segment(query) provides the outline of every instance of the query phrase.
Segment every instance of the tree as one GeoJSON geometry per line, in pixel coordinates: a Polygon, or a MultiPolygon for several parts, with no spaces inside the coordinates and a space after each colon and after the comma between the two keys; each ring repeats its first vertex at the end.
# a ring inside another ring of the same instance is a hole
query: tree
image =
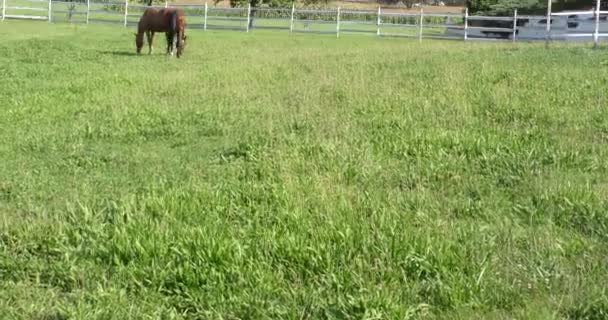
{"type": "MultiPolygon", "coordinates": [[[[520,14],[544,14],[547,9],[547,0],[467,0],[466,4],[470,14],[486,15],[491,16],[510,16],[516,8],[520,14]]],[[[576,9],[583,7],[593,6],[595,4],[595,0],[553,0],[552,8],[554,11],[558,11],[576,9]]]]}
{"type": "MultiPolygon", "coordinates": [[[[256,9],[262,6],[273,7],[278,7],[285,8],[289,7],[293,4],[293,0],[230,0],[230,7],[244,7],[248,4],[251,5],[251,10],[249,24],[249,28],[252,28],[255,15],[257,11],[256,9]]],[[[324,3],[328,3],[328,0],[304,0],[304,4],[308,5],[311,4],[324,3]]],[[[215,0],[217,4],[220,0],[215,0]]]]}
{"type": "Polygon", "coordinates": [[[516,8],[519,12],[523,14],[532,14],[547,8],[546,7],[546,0],[467,0],[466,4],[470,14],[486,15],[490,16],[511,15],[516,8]]]}
{"type": "MultiPolygon", "coordinates": [[[[248,4],[250,4],[252,9],[250,15],[249,26],[250,30],[253,26],[254,17],[256,12],[256,8],[264,4],[271,7],[287,7],[292,2],[287,0],[230,0],[230,7],[244,7],[248,4]]],[[[219,0],[215,0],[215,4],[219,2],[219,0]]]]}
{"type": "Polygon", "coordinates": [[[137,1],[141,3],[145,3],[149,6],[164,4],[164,0],[139,0],[137,1]]]}
{"type": "Polygon", "coordinates": [[[412,8],[416,2],[421,2],[417,0],[378,0],[378,3],[383,4],[391,5],[395,5],[401,3],[402,3],[408,8],[412,8]]]}
{"type": "Polygon", "coordinates": [[[289,0],[230,0],[230,6],[233,7],[243,7],[247,5],[248,4],[250,4],[253,9],[262,5],[266,5],[270,7],[287,7],[291,5],[293,1],[289,0]]]}
{"type": "MultiPolygon", "coordinates": [[[[514,10],[517,9],[519,14],[530,15],[545,15],[547,8],[547,0],[467,0],[466,5],[471,15],[498,16],[509,16],[513,15],[514,10]]],[[[553,0],[552,6],[552,10],[556,12],[565,10],[580,9],[587,7],[592,7],[596,0],[553,0]]],[[[508,21],[472,20],[468,22],[470,26],[504,28],[508,29],[513,27],[513,22],[508,21]]],[[[507,38],[511,35],[512,31],[482,31],[482,32],[501,37],[507,38]]],[[[528,23],[528,19],[523,18],[518,20],[518,26],[524,25],[528,23]]]]}

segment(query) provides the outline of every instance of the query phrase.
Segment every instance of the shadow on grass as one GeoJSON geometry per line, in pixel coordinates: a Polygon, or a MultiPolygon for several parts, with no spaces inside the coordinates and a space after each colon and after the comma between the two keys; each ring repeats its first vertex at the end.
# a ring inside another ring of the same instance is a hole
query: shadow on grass
{"type": "Polygon", "coordinates": [[[122,56],[138,56],[138,54],[134,52],[122,51],[102,51],[101,53],[105,55],[122,56]]]}

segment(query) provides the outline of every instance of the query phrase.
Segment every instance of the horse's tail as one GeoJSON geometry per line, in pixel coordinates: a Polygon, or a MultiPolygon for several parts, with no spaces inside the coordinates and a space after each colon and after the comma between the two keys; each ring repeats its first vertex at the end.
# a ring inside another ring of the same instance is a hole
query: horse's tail
{"type": "Polygon", "coordinates": [[[177,27],[177,18],[178,20],[177,10],[174,10],[171,15],[171,30],[173,34],[176,34],[178,32],[177,27]]]}

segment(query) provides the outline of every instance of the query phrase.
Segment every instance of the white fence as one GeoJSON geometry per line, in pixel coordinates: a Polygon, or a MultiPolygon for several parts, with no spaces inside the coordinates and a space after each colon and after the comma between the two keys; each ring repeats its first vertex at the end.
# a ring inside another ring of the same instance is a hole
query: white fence
{"type": "MultiPolygon", "coordinates": [[[[335,9],[318,10],[291,8],[219,8],[202,5],[172,6],[183,10],[188,20],[188,27],[206,30],[234,30],[248,32],[252,29],[268,29],[310,33],[335,34],[337,38],[344,33],[352,33],[394,37],[411,37],[419,40],[426,39],[482,40],[503,41],[542,40],[548,42],[554,40],[573,40],[592,41],[597,45],[602,38],[608,37],[608,11],[601,11],[600,0],[598,0],[595,9],[586,11],[560,12],[551,12],[550,4],[546,16],[518,16],[516,9],[510,17],[482,16],[469,15],[467,10],[463,13],[426,13],[422,7],[417,13],[397,13],[384,10],[380,7],[374,11],[367,10],[335,9]]],[[[123,2],[92,2],[88,0],[77,2],[42,0],[2,0],[1,19],[25,19],[42,20],[50,22],[89,23],[112,23],[135,27],[139,18],[148,6],[131,3],[127,0],[123,2]]],[[[166,2],[163,7],[170,7],[166,2]]]]}

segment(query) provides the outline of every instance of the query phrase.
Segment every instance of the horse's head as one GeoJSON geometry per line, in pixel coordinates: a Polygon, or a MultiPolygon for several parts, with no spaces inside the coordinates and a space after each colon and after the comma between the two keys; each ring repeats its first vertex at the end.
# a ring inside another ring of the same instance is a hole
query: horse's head
{"type": "Polygon", "coordinates": [[[182,32],[179,36],[177,42],[177,55],[178,59],[183,53],[184,48],[185,48],[187,36],[186,37],[185,32],[182,32]]]}
{"type": "Polygon", "coordinates": [[[141,50],[143,46],[144,40],[144,34],[141,32],[135,34],[136,51],[139,55],[141,52],[141,50]]]}

